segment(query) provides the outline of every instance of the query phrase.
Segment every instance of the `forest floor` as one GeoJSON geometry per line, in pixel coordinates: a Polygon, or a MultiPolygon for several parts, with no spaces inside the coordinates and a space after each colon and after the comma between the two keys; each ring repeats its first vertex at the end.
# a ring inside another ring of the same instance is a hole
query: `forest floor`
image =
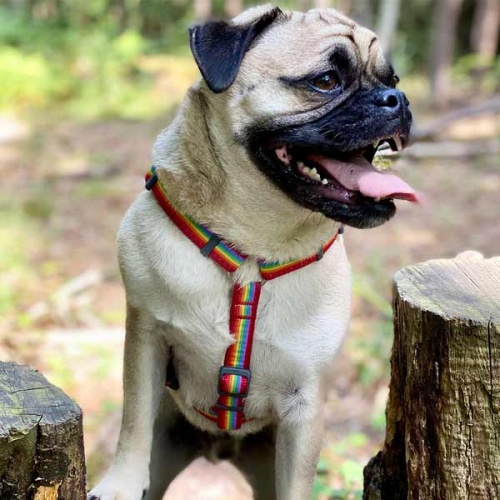
{"type": "MultiPolygon", "coordinates": [[[[149,165],[150,149],[157,133],[166,126],[171,116],[145,121],[110,120],[88,123],[39,116],[26,121],[0,114],[0,213],[2,222],[0,228],[0,359],[33,365],[77,401],[84,411],[85,439],[90,485],[101,475],[113,452],[120,423],[121,397],[121,366],[125,301],[116,261],[114,235],[124,212],[143,187],[143,176],[149,165]]],[[[400,201],[396,217],[380,228],[362,231],[346,228],[345,242],[354,272],[353,316],[349,335],[332,367],[327,414],[327,431],[316,487],[317,499],[362,489],[362,468],[380,448],[384,433],[392,329],[390,304],[392,275],[398,268],[424,260],[454,256],[467,249],[475,249],[487,256],[500,255],[500,230],[499,217],[500,169],[499,157],[481,156],[468,161],[457,158],[421,161],[400,159],[396,167],[403,177],[428,199],[422,208],[400,201]]],[[[450,134],[469,139],[500,136],[499,120],[482,117],[454,127],[450,134]]]]}

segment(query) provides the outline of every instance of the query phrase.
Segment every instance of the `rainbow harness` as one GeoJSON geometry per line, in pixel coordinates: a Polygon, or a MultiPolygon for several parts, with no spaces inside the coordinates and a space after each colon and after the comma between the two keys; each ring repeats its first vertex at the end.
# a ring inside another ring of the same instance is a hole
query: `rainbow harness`
{"type": "MultiPolygon", "coordinates": [[[[341,227],[320,249],[317,253],[303,259],[289,261],[284,263],[259,260],[258,263],[262,280],[243,284],[234,283],[231,302],[229,327],[230,333],[234,338],[234,342],[226,350],[224,362],[219,371],[218,396],[217,404],[207,412],[197,409],[198,413],[217,424],[221,430],[238,430],[247,420],[244,415],[244,403],[249,391],[251,378],[250,363],[255,325],[262,285],[266,282],[302,268],[321,259],[326,251],[332,246],[338,235],[344,231],[341,227]]],[[[158,203],[183,234],[199,248],[202,255],[211,258],[225,270],[233,274],[248,257],[241,253],[203,226],[176,210],[168,200],[166,194],[157,177],[156,169],[153,165],[146,176],[146,189],[152,191],[158,203]]]]}

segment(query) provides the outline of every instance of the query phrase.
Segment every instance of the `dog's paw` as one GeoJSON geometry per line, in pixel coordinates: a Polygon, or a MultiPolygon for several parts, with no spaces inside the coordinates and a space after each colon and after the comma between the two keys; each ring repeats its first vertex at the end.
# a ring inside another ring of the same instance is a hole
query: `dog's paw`
{"type": "Polygon", "coordinates": [[[88,493],[87,500],[141,500],[145,495],[147,491],[148,485],[147,479],[142,479],[136,476],[128,474],[108,474],[103,480],[88,493]]]}

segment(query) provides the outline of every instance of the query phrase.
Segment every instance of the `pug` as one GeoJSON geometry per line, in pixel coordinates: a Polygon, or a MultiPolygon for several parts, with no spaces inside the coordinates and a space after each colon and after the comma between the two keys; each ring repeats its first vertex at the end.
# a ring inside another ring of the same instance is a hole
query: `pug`
{"type": "Polygon", "coordinates": [[[196,457],[231,460],[248,478],[257,499],[310,500],[324,432],[322,402],[327,370],[347,330],[350,312],[350,270],[341,235],[343,227],[370,228],[386,223],[395,213],[394,199],[419,201],[415,190],[393,174],[378,172],[371,162],[383,143],[398,151],[407,145],[412,120],[407,98],[396,86],[399,78],[385,58],[374,34],[331,8],[298,13],[262,5],[244,12],[230,22],[210,21],[190,29],[190,47],[203,79],[190,88],[173,122],[157,138],[145,189],[127,212],[118,232],[119,262],[127,295],[123,419],[116,457],[104,478],[90,493],[88,499],[119,500],[160,499],[173,478],[196,457]]]}

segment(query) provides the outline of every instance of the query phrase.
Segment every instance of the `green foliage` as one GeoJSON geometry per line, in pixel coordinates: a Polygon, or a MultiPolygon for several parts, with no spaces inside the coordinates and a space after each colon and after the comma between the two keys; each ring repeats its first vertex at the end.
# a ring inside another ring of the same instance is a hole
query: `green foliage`
{"type": "Polygon", "coordinates": [[[392,323],[388,320],[386,321],[374,321],[371,330],[369,341],[365,338],[356,338],[353,342],[352,350],[356,352],[355,361],[357,367],[359,380],[362,385],[369,386],[378,382],[382,382],[388,379],[390,367],[388,362],[393,336],[392,323]]]}
{"type": "MultiPolygon", "coordinates": [[[[149,71],[145,63],[148,53],[153,54],[160,49],[159,44],[144,37],[136,27],[119,32],[108,16],[104,15],[98,22],[91,19],[98,18],[106,2],[96,1],[86,4],[86,15],[79,17],[79,22],[71,21],[75,14],[71,8],[64,11],[65,19],[57,21],[52,20],[38,21],[30,19],[10,9],[0,9],[0,79],[2,86],[0,97],[0,109],[33,111],[51,108],[81,119],[87,119],[117,116],[128,118],[147,118],[156,116],[178,102],[182,94],[178,91],[158,105],[159,99],[155,92],[155,72],[149,71]]],[[[171,64],[167,70],[175,74],[175,61],[169,60],[171,64]]]]}
{"type": "Polygon", "coordinates": [[[389,373],[389,365],[387,361],[389,359],[393,336],[392,317],[392,310],[390,302],[387,296],[388,289],[381,289],[381,284],[387,282],[386,273],[387,267],[378,254],[374,253],[366,263],[362,273],[355,272],[353,278],[353,294],[364,302],[372,311],[370,319],[370,331],[361,333],[362,335],[347,339],[349,351],[357,367],[359,381],[366,386],[387,380],[389,373]]]}
{"type": "Polygon", "coordinates": [[[51,70],[44,57],[39,54],[26,54],[14,47],[0,47],[0,81],[2,81],[2,92],[0,92],[0,107],[4,108],[12,106],[18,108],[27,104],[37,106],[41,106],[45,105],[57,96],[60,87],[51,76],[51,70]]]}
{"type": "Polygon", "coordinates": [[[381,410],[377,412],[376,412],[371,416],[370,423],[374,430],[381,433],[386,429],[386,415],[385,410],[381,410]]]}
{"type": "Polygon", "coordinates": [[[401,12],[398,23],[398,30],[393,48],[393,59],[400,75],[420,71],[427,66],[433,40],[432,30],[433,26],[431,21],[434,15],[435,2],[428,0],[413,0],[410,2],[402,2],[401,12]]]}
{"type": "Polygon", "coordinates": [[[462,86],[462,90],[466,92],[477,92],[492,93],[500,91],[500,56],[493,60],[481,56],[477,54],[468,54],[459,58],[453,68],[453,73],[454,81],[462,86]]]}
{"type": "Polygon", "coordinates": [[[356,458],[356,451],[364,448],[369,442],[368,437],[359,431],[346,434],[345,438],[337,441],[323,451],[317,467],[317,472],[314,484],[313,497],[316,500],[352,500],[361,499],[362,493],[359,489],[363,481],[363,467],[356,458]],[[332,487],[333,483],[337,487],[332,487]]]}
{"type": "Polygon", "coordinates": [[[7,209],[5,204],[0,200],[0,216],[3,222],[0,226],[0,275],[2,279],[2,285],[0,289],[0,330],[10,326],[26,327],[27,317],[21,314],[17,314],[24,304],[29,301],[34,284],[33,279],[37,274],[30,252],[31,249],[40,245],[39,230],[39,224],[20,206],[7,209]]]}
{"type": "MultiPolygon", "coordinates": [[[[0,79],[2,86],[0,97],[0,109],[31,110],[57,109],[77,118],[100,118],[116,116],[127,118],[149,118],[157,115],[170,107],[180,96],[162,102],[155,93],[158,75],[145,69],[144,61],[150,55],[166,55],[187,56],[189,52],[187,31],[194,18],[193,0],[119,0],[59,1],[39,0],[32,3],[10,3],[11,7],[0,6],[0,79]]],[[[420,71],[427,66],[433,42],[433,25],[430,21],[435,4],[429,0],[413,0],[406,5],[399,18],[398,31],[391,55],[401,75],[420,71]]],[[[470,71],[469,59],[465,58],[457,65],[457,75],[467,75],[461,82],[471,88],[476,80],[477,71],[470,71]]],[[[499,63],[481,80],[481,90],[488,92],[498,90],[499,63]]],[[[212,0],[213,18],[224,18],[225,0],[212,0]]],[[[301,8],[295,0],[282,0],[275,3],[284,8],[301,8]]],[[[469,47],[463,40],[468,37],[459,37],[458,56],[466,55],[469,47]]],[[[381,2],[374,0],[367,4],[377,17],[381,2]]],[[[470,20],[463,16],[461,30],[465,33],[470,32],[470,20]]],[[[245,0],[244,7],[264,2],[245,0]]],[[[331,1],[334,7],[342,3],[331,1]]]]}
{"type": "Polygon", "coordinates": [[[313,500],[325,499],[332,500],[361,500],[362,496],[362,492],[358,490],[353,490],[350,486],[353,484],[359,484],[360,480],[363,476],[363,467],[358,463],[349,459],[342,462],[336,470],[346,487],[340,489],[331,487],[328,483],[328,473],[333,465],[324,459],[321,459],[318,465],[317,472],[313,487],[313,500]]]}

